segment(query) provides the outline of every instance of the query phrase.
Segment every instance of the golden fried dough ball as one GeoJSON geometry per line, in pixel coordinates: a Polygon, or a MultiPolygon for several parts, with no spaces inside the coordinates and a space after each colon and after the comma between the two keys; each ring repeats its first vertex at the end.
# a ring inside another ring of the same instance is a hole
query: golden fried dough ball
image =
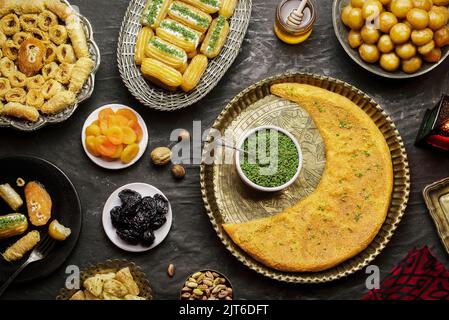
{"type": "Polygon", "coordinates": [[[376,44],[378,41],[381,35],[379,30],[374,26],[364,26],[361,30],[361,36],[364,43],[371,44],[376,44]]]}
{"type": "Polygon", "coordinates": [[[345,25],[349,27],[349,14],[352,8],[352,6],[350,5],[348,5],[343,8],[341,16],[342,21],[345,25]]]}
{"type": "Polygon", "coordinates": [[[422,46],[418,47],[418,51],[421,55],[425,55],[431,52],[435,47],[435,42],[433,40],[428,43],[422,46]]]}
{"type": "Polygon", "coordinates": [[[394,44],[389,35],[385,34],[381,36],[377,44],[379,51],[383,53],[389,53],[393,51],[395,47],[394,48],[394,44]]]}
{"type": "Polygon", "coordinates": [[[397,18],[402,19],[406,17],[409,10],[413,8],[413,5],[412,0],[392,0],[390,5],[390,9],[391,11],[397,18]]]}
{"type": "Polygon", "coordinates": [[[348,35],[348,41],[350,46],[354,49],[359,47],[363,42],[360,32],[353,30],[351,30],[348,35]]]}
{"type": "Polygon", "coordinates": [[[378,0],[385,6],[386,6],[390,4],[391,2],[391,0],[378,0]]]}
{"type": "Polygon", "coordinates": [[[426,29],[420,30],[414,30],[411,34],[412,43],[415,45],[420,46],[424,45],[431,41],[433,39],[434,35],[433,31],[431,29],[427,28],[426,29]]]}
{"type": "Polygon", "coordinates": [[[380,59],[380,65],[384,70],[392,72],[398,69],[400,65],[400,60],[398,56],[395,53],[391,52],[393,53],[382,54],[381,58],[380,59]]]}
{"type": "Polygon", "coordinates": [[[412,0],[413,5],[415,8],[422,9],[426,11],[429,11],[431,9],[432,5],[432,1],[430,0],[412,0]]]}
{"type": "Polygon", "coordinates": [[[402,44],[408,41],[411,35],[411,28],[407,25],[403,23],[398,23],[391,28],[390,33],[389,33],[392,40],[395,44],[402,44]]]}
{"type": "Polygon", "coordinates": [[[433,4],[439,6],[448,6],[449,4],[449,0],[433,0],[433,4]]]}
{"type": "Polygon", "coordinates": [[[448,23],[449,15],[442,11],[444,10],[439,9],[435,9],[435,5],[429,12],[429,28],[435,31],[441,28],[447,24],[448,23]]]}
{"type": "Polygon", "coordinates": [[[408,42],[408,43],[403,44],[396,47],[396,54],[402,59],[406,60],[410,59],[415,56],[417,51],[416,47],[412,44],[408,42]]]}
{"type": "Polygon", "coordinates": [[[363,27],[364,23],[364,20],[362,16],[362,10],[359,8],[352,8],[348,15],[348,25],[351,29],[355,30],[359,30],[363,27]]]}
{"type": "Polygon", "coordinates": [[[405,73],[409,73],[409,74],[417,72],[421,67],[422,65],[422,61],[421,57],[417,56],[414,57],[408,60],[403,60],[402,63],[402,69],[405,73]]]}
{"type": "Polygon", "coordinates": [[[414,29],[420,30],[424,29],[428,26],[429,22],[429,16],[428,12],[422,9],[414,8],[407,13],[407,20],[411,25],[414,29]]]}
{"type": "Polygon", "coordinates": [[[434,48],[432,51],[427,54],[423,56],[423,59],[427,62],[434,63],[438,62],[441,58],[442,54],[442,52],[440,48],[434,48]]]}
{"type": "Polygon", "coordinates": [[[379,16],[380,14],[383,10],[383,6],[381,2],[377,0],[367,0],[364,4],[362,8],[362,15],[365,20],[369,19],[369,18],[373,19],[379,16]]]}
{"type": "Polygon", "coordinates": [[[376,45],[370,44],[362,44],[359,48],[359,53],[361,58],[366,62],[370,63],[374,63],[378,61],[380,56],[380,53],[376,45]]]}
{"type": "Polygon", "coordinates": [[[351,5],[356,8],[360,8],[360,9],[362,8],[364,4],[367,0],[351,0],[351,5]]]}
{"type": "Polygon", "coordinates": [[[436,31],[434,35],[434,39],[436,46],[441,48],[442,47],[449,45],[449,26],[447,25],[442,28],[436,31]]]}
{"type": "Polygon", "coordinates": [[[398,20],[394,14],[390,12],[382,12],[379,17],[379,24],[380,30],[384,33],[389,33],[391,28],[396,24],[398,23],[398,20]]]}

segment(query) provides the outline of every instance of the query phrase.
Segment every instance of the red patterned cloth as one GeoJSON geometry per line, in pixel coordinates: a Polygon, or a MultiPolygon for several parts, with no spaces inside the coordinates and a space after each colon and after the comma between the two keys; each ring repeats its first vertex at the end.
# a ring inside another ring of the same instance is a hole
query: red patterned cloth
{"type": "Polygon", "coordinates": [[[367,293],[362,299],[367,300],[449,300],[449,273],[445,268],[431,253],[427,246],[420,249],[414,249],[396,266],[384,280],[379,289],[374,289],[367,293]]]}

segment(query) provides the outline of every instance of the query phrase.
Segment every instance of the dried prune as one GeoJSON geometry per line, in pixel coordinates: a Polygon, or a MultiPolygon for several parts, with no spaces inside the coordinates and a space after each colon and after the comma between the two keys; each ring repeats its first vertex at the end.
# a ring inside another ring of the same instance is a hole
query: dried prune
{"type": "Polygon", "coordinates": [[[152,197],[148,196],[143,198],[142,199],[139,205],[138,211],[141,211],[146,212],[151,215],[156,213],[156,204],[155,200],[152,197]]]}
{"type": "Polygon", "coordinates": [[[136,231],[132,229],[125,229],[123,230],[117,229],[117,235],[122,239],[131,244],[138,244],[140,239],[140,234],[136,231]]]}
{"type": "Polygon", "coordinates": [[[122,202],[122,213],[128,216],[133,216],[142,199],[141,195],[137,192],[129,189],[124,189],[118,195],[122,202]]]}
{"type": "Polygon", "coordinates": [[[155,236],[152,230],[150,229],[146,231],[142,234],[141,241],[144,245],[148,246],[150,246],[154,243],[155,239],[155,236]]]}
{"type": "Polygon", "coordinates": [[[120,206],[115,206],[110,212],[112,224],[115,228],[120,228],[122,225],[123,227],[123,222],[121,208],[120,206]]]}
{"type": "Polygon", "coordinates": [[[162,195],[158,194],[157,193],[154,197],[157,213],[159,215],[165,215],[168,213],[169,207],[168,202],[162,195]]]}
{"type": "Polygon", "coordinates": [[[149,229],[151,225],[151,216],[145,212],[143,211],[139,211],[133,218],[130,222],[129,227],[141,234],[145,231],[149,229]]]}
{"type": "Polygon", "coordinates": [[[167,220],[165,216],[159,215],[157,215],[153,217],[151,221],[151,228],[152,230],[156,230],[160,228],[161,226],[165,224],[167,220]]]}
{"type": "Polygon", "coordinates": [[[165,215],[168,213],[169,207],[168,201],[161,195],[157,194],[153,197],[143,197],[137,192],[126,188],[119,193],[119,197],[122,202],[121,206],[114,207],[110,213],[113,226],[117,229],[117,233],[120,238],[129,243],[134,245],[140,242],[146,245],[151,245],[156,240],[153,231],[158,229],[167,222],[165,215]]]}

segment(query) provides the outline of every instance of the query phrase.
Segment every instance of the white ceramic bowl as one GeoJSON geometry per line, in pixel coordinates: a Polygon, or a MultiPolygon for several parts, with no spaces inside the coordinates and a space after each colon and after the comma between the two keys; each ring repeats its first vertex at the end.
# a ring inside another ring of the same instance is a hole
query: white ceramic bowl
{"type": "Polygon", "coordinates": [[[118,247],[126,251],[133,252],[142,252],[147,251],[159,245],[167,236],[170,230],[172,222],[172,209],[169,201],[169,210],[166,216],[167,220],[165,224],[159,229],[154,231],[155,239],[154,243],[150,246],[145,246],[141,244],[134,245],[130,244],[119,237],[116,232],[116,228],[112,224],[110,212],[114,207],[121,205],[121,201],[118,195],[122,190],[127,189],[133,190],[139,193],[144,197],[149,196],[153,196],[156,194],[161,194],[168,201],[167,197],[158,189],[151,185],[143,183],[130,183],[132,184],[124,185],[113,192],[106,202],[103,210],[102,221],[104,230],[109,239],[118,247]]]}
{"type": "Polygon", "coordinates": [[[92,161],[99,166],[106,169],[115,170],[123,169],[131,166],[137,162],[143,155],[147,147],[148,141],[148,130],[146,126],[145,122],[141,116],[133,109],[127,106],[120,104],[109,104],[101,107],[92,112],[86,120],[83,126],[81,134],[81,141],[85,152],[90,159],[92,161]],[[134,112],[142,129],[143,135],[142,139],[139,143],[139,152],[135,158],[130,162],[126,164],[122,163],[119,159],[115,161],[107,161],[100,157],[97,157],[91,154],[87,149],[85,141],[86,136],[85,134],[86,128],[98,119],[98,115],[100,111],[107,108],[110,108],[114,111],[124,108],[124,109],[128,109],[134,112]]]}
{"type": "Polygon", "coordinates": [[[243,145],[246,139],[253,134],[259,131],[264,130],[275,130],[288,136],[293,142],[297,150],[298,154],[298,166],[295,174],[289,181],[282,185],[275,187],[264,187],[256,184],[247,178],[243,172],[240,165],[240,155],[241,151],[236,150],[235,157],[236,168],[239,175],[243,182],[250,187],[258,191],[267,192],[276,192],[281,191],[287,188],[295,182],[299,175],[302,168],[302,161],[303,161],[301,148],[298,142],[294,136],[289,132],[281,128],[274,126],[266,125],[268,126],[261,126],[253,129],[247,132],[243,137],[237,144],[236,147],[239,149],[243,149],[243,145]]]}

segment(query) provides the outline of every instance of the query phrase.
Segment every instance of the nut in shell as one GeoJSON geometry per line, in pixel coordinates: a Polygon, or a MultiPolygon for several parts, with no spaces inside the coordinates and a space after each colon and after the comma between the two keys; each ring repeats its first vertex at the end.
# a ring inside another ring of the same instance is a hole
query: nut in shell
{"type": "Polygon", "coordinates": [[[188,300],[233,300],[233,290],[228,280],[222,275],[216,272],[208,271],[201,271],[195,273],[188,277],[181,291],[181,299],[188,300]]]}
{"type": "Polygon", "coordinates": [[[166,147],[157,147],[152,151],[150,156],[152,161],[155,165],[162,166],[167,164],[171,161],[171,157],[172,153],[170,149],[166,147]]]}
{"type": "Polygon", "coordinates": [[[176,179],[180,179],[184,178],[186,171],[185,173],[185,168],[181,165],[177,164],[172,166],[171,171],[173,175],[176,179]]]}
{"type": "Polygon", "coordinates": [[[173,264],[170,264],[167,269],[167,273],[169,277],[173,277],[175,273],[175,268],[173,264]]]}

